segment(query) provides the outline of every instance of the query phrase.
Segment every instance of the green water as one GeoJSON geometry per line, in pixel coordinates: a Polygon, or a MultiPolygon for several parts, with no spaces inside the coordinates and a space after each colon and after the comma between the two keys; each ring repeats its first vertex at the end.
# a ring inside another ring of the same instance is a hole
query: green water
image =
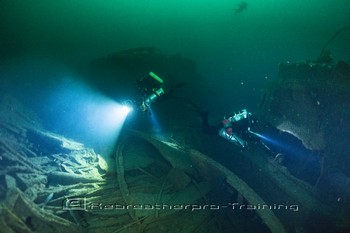
{"type": "MultiPolygon", "coordinates": [[[[95,0],[73,1],[64,0],[56,1],[39,0],[35,1],[2,0],[0,18],[1,32],[0,55],[3,60],[24,55],[32,57],[46,57],[72,66],[83,67],[92,60],[120,50],[146,46],[153,46],[168,54],[181,54],[195,61],[203,77],[202,84],[209,89],[215,84],[218,90],[211,90],[213,95],[223,96],[223,93],[233,95],[235,99],[240,97],[242,93],[250,92],[252,99],[249,104],[253,107],[261,95],[260,89],[267,80],[276,77],[278,62],[290,60],[294,61],[306,59],[316,59],[327,40],[340,28],[350,24],[350,2],[346,0],[331,1],[325,0],[291,1],[284,0],[278,1],[247,1],[248,9],[236,15],[234,10],[241,1],[225,0],[218,1],[150,0],[113,0],[99,1],[95,0]]],[[[344,32],[331,45],[333,56],[337,59],[349,60],[350,43],[348,43],[350,32],[344,32]]],[[[232,100],[237,105],[245,105],[247,101],[239,102],[232,100]]],[[[219,101],[225,101],[226,96],[219,101]]]]}
{"type": "MultiPolygon", "coordinates": [[[[75,59],[84,56],[84,60],[122,49],[152,45],[170,53],[182,53],[202,62],[228,64],[230,60],[246,63],[252,60],[258,61],[262,59],[273,62],[289,59],[313,58],[317,56],[322,45],[339,28],[347,25],[350,21],[350,4],[348,0],[329,1],[325,0],[291,1],[284,0],[278,1],[247,1],[248,6],[247,10],[235,15],[233,10],[240,1],[225,0],[217,1],[179,1],[143,0],[69,1],[65,0],[55,1],[39,0],[35,1],[1,0],[1,20],[2,36],[1,51],[9,54],[25,52],[36,52],[53,53],[68,59],[75,59]]],[[[339,38],[333,45],[335,55],[340,58],[348,58],[349,48],[347,41],[349,34],[339,38]]]]}
{"type": "MultiPolygon", "coordinates": [[[[216,118],[241,108],[255,109],[260,101],[267,83],[277,77],[278,63],[285,61],[296,61],[317,58],[323,46],[336,31],[350,24],[350,2],[346,0],[329,1],[325,0],[289,1],[285,0],[277,1],[247,1],[247,9],[237,14],[235,10],[242,1],[224,0],[219,1],[149,0],[107,0],[103,1],[91,0],[62,0],[56,1],[38,0],[34,1],[0,0],[0,26],[1,30],[0,45],[0,62],[1,86],[5,89],[22,93],[27,92],[25,99],[34,98],[35,94],[44,91],[39,99],[48,99],[47,95],[58,88],[55,80],[74,76],[74,72],[78,72],[80,77],[85,75],[80,72],[86,69],[91,61],[121,50],[142,47],[157,47],[165,54],[179,54],[194,61],[201,79],[193,81],[189,76],[187,94],[200,105],[210,110],[216,118]],[[6,87],[2,82],[11,84],[6,87]]],[[[336,60],[349,60],[350,44],[349,45],[350,29],[337,36],[330,46],[332,54],[336,60]]],[[[106,79],[106,86],[125,85],[116,78],[111,82],[101,75],[100,80],[106,79]]],[[[139,77],[129,77],[134,80],[139,77]]],[[[39,109],[43,109],[40,102],[39,109]]]]}
{"type": "MultiPolygon", "coordinates": [[[[242,1],[238,0],[64,0],[0,0],[0,98],[3,92],[18,95],[41,116],[48,129],[75,139],[96,141],[95,129],[100,127],[99,123],[105,120],[99,111],[97,121],[92,114],[100,103],[85,107],[86,102],[95,100],[91,93],[101,95],[106,93],[97,93],[93,86],[83,85],[78,80],[83,79],[90,62],[99,58],[118,51],[141,47],[155,47],[161,50],[161,54],[172,55],[178,54],[196,63],[200,80],[187,77],[186,96],[202,107],[210,110],[213,119],[221,119],[222,116],[244,108],[255,111],[269,81],[277,78],[278,64],[286,61],[315,60],[320,54],[322,47],[340,29],[350,25],[350,0],[298,0],[294,1],[282,0],[247,0],[247,9],[235,14],[235,10],[242,1]]],[[[187,107],[181,103],[172,108],[171,103],[160,107],[169,107],[159,116],[162,123],[190,125],[193,121],[199,125],[192,110],[183,113],[183,118],[177,118],[175,113],[187,107]]],[[[335,60],[350,61],[350,30],[346,30],[337,36],[331,43],[329,48],[335,60]]],[[[126,85],[118,75],[110,80],[102,75],[97,78],[106,81],[102,84],[110,87],[126,85]]],[[[128,77],[132,82],[140,77],[128,77]]],[[[161,77],[167,82],[169,77],[161,77]]],[[[115,138],[110,138],[113,144],[115,138]]]]}

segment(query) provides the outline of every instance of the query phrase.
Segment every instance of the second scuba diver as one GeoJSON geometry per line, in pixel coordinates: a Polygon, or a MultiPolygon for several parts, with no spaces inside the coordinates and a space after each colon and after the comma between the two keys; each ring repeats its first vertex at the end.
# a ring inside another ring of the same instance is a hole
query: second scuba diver
{"type": "Polygon", "coordinates": [[[258,121],[251,115],[253,114],[249,112],[245,109],[242,109],[241,111],[225,117],[221,122],[215,125],[210,126],[208,120],[208,111],[201,112],[202,122],[202,126],[205,133],[210,134],[217,134],[227,140],[233,143],[239,147],[244,148],[247,146],[249,141],[257,141],[257,138],[251,130],[252,126],[258,121]]]}

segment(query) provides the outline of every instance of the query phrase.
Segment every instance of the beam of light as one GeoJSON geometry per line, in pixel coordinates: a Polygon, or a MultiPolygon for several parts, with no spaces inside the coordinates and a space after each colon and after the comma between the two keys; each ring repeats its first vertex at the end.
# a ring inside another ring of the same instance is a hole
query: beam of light
{"type": "Polygon", "coordinates": [[[153,111],[152,111],[149,117],[150,117],[151,127],[152,125],[152,131],[156,133],[161,133],[162,131],[161,125],[159,120],[155,112],[153,111]]]}
{"type": "Polygon", "coordinates": [[[253,134],[260,138],[264,145],[276,152],[292,155],[293,157],[297,157],[301,158],[305,156],[309,155],[313,152],[312,151],[305,148],[301,141],[292,134],[289,133],[276,130],[277,131],[271,132],[270,131],[271,137],[267,134],[262,134],[250,131],[253,134]]]}
{"type": "Polygon", "coordinates": [[[124,101],[120,104],[122,104],[122,114],[128,115],[129,113],[133,111],[133,105],[131,100],[128,100],[124,101]]]}
{"type": "Polygon", "coordinates": [[[124,115],[128,115],[129,111],[130,113],[132,109],[128,106],[123,105],[121,110],[121,114],[124,115]]]}
{"type": "Polygon", "coordinates": [[[251,133],[260,138],[263,143],[269,148],[272,149],[269,147],[277,148],[277,150],[282,150],[287,146],[285,145],[277,139],[275,139],[267,135],[258,133],[257,132],[249,131],[251,133]]]}
{"type": "Polygon", "coordinates": [[[87,110],[88,118],[87,116],[88,122],[89,129],[93,129],[93,132],[98,133],[99,136],[108,135],[119,135],[125,120],[130,110],[127,106],[124,106],[112,100],[106,99],[105,101],[97,104],[92,102],[87,104],[91,105],[87,110]]]}
{"type": "Polygon", "coordinates": [[[254,132],[249,129],[248,130],[248,131],[256,136],[257,136],[262,139],[263,137],[264,139],[264,136],[256,132],[254,132]]]}
{"type": "Polygon", "coordinates": [[[273,144],[276,145],[278,145],[278,142],[270,137],[267,136],[256,132],[250,131],[248,131],[258,137],[262,140],[273,144]]]}
{"type": "Polygon", "coordinates": [[[56,90],[52,91],[48,105],[45,109],[49,109],[46,113],[45,120],[50,129],[62,135],[84,143],[85,144],[92,147],[99,152],[108,153],[112,152],[114,146],[122,129],[127,116],[132,110],[131,106],[125,105],[105,96],[96,90],[79,81],[69,78],[63,82],[56,86],[56,90]]]}

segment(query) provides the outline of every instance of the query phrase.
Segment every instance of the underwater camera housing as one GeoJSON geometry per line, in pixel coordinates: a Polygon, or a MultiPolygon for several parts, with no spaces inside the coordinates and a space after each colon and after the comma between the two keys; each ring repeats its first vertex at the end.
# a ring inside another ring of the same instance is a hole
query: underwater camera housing
{"type": "Polygon", "coordinates": [[[152,72],[150,72],[146,78],[142,77],[137,81],[137,85],[140,95],[141,93],[142,100],[140,106],[141,111],[145,112],[150,110],[150,105],[154,102],[161,96],[165,93],[162,87],[163,81],[159,76],[152,72]]]}

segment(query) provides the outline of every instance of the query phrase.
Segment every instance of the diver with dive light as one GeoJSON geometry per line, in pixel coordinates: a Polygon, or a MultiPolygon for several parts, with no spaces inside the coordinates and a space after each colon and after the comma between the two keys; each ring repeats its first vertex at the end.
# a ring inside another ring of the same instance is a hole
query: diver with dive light
{"type": "Polygon", "coordinates": [[[149,112],[150,114],[150,110],[151,104],[155,102],[160,96],[164,95],[164,90],[162,86],[164,82],[159,76],[152,72],[150,72],[147,77],[142,77],[137,80],[136,85],[139,96],[139,102],[138,100],[139,107],[142,112],[149,112]]]}
{"type": "Polygon", "coordinates": [[[248,144],[249,141],[258,141],[257,135],[251,130],[253,126],[258,122],[253,115],[245,109],[243,109],[238,112],[225,117],[221,122],[215,125],[210,126],[208,122],[208,111],[201,112],[202,122],[202,126],[205,133],[210,134],[217,134],[230,142],[241,148],[245,148],[248,144]]]}
{"type": "Polygon", "coordinates": [[[160,99],[165,99],[171,97],[173,94],[175,89],[185,86],[185,83],[180,83],[176,85],[168,87],[166,92],[163,87],[164,83],[163,79],[161,78],[153,72],[150,72],[146,77],[142,77],[137,80],[136,85],[137,93],[138,97],[136,102],[139,108],[142,112],[147,112],[151,115],[151,106],[152,104],[160,99]]]}
{"type": "Polygon", "coordinates": [[[200,113],[202,120],[202,126],[204,133],[212,135],[218,135],[242,149],[247,147],[251,143],[259,142],[273,154],[279,156],[285,153],[286,148],[288,151],[290,147],[303,147],[301,142],[290,135],[277,129],[274,127],[266,125],[264,127],[260,125],[258,119],[250,112],[245,109],[243,109],[226,117],[220,122],[214,125],[209,125],[208,118],[208,111],[201,111],[200,113]]]}
{"type": "Polygon", "coordinates": [[[200,113],[202,120],[202,126],[204,133],[212,135],[218,135],[237,146],[240,150],[245,150],[249,145],[256,146],[260,143],[268,152],[272,156],[273,160],[284,166],[288,167],[293,174],[295,169],[298,173],[298,175],[302,174],[303,180],[315,184],[319,175],[320,167],[321,166],[320,161],[319,151],[313,151],[305,148],[302,142],[291,134],[282,131],[272,126],[265,124],[262,125],[253,114],[245,109],[225,117],[222,121],[214,125],[209,125],[208,118],[208,111],[201,111],[200,113]],[[300,168],[306,168],[304,170],[300,168]]]}

